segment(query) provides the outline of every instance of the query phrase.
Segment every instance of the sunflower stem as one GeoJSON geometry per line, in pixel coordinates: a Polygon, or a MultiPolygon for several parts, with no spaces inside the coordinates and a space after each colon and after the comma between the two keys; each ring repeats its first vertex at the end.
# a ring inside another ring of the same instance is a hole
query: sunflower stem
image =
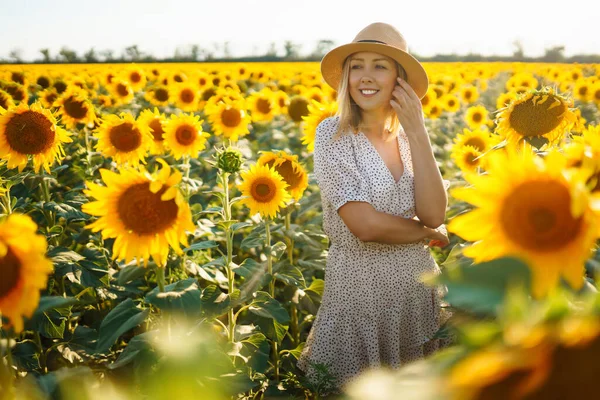
{"type": "MultiPolygon", "coordinates": [[[[225,232],[227,252],[226,267],[228,282],[228,292],[231,296],[234,290],[234,274],[231,267],[233,254],[233,233],[228,222],[226,225],[225,232]]],[[[223,207],[223,215],[225,221],[231,221],[231,209],[229,189],[229,172],[221,172],[221,184],[223,187],[224,194],[223,207]]],[[[233,312],[233,307],[228,310],[228,339],[230,343],[234,343],[234,337],[236,317],[233,312]]]]}
{"type": "Polygon", "coordinates": [[[84,129],[85,136],[86,154],[87,166],[86,171],[87,175],[92,176],[93,176],[92,165],[92,152],[91,143],[89,135],[89,130],[86,125],[84,129]]]}
{"type": "Polygon", "coordinates": [[[39,357],[40,364],[42,371],[43,374],[45,374],[49,371],[47,371],[46,360],[46,354],[43,347],[41,342],[41,338],[39,332],[35,331],[37,332],[34,332],[35,343],[36,343],[40,351],[40,359],[39,357]]]}
{"type": "MultiPolygon", "coordinates": [[[[44,203],[49,203],[51,200],[50,192],[47,180],[42,174],[41,176],[41,190],[44,203]]],[[[54,212],[45,210],[43,212],[47,222],[47,226],[46,228],[48,233],[54,226],[55,224],[55,217],[54,212]]],[[[59,244],[57,235],[52,238],[55,247],[59,245],[59,244]]]]}
{"type": "Polygon", "coordinates": [[[10,192],[10,187],[9,185],[6,189],[6,191],[3,196],[4,203],[4,209],[6,213],[7,216],[11,214],[12,214],[12,208],[10,192]]]}
{"type": "MultiPolygon", "coordinates": [[[[12,337],[9,331],[5,329],[6,335],[6,340],[7,346],[6,344],[7,354],[7,364],[6,366],[8,370],[9,376],[9,391],[13,390],[14,377],[15,377],[14,373],[12,355],[12,351],[10,347],[10,342],[12,337]]],[[[0,312],[0,333],[2,330],[2,315],[0,312]]],[[[0,347],[0,361],[3,365],[2,358],[4,358],[0,347]]]]}
{"type": "MultiPolygon", "coordinates": [[[[265,219],[266,243],[266,247],[267,267],[268,273],[271,278],[269,284],[269,292],[272,298],[275,299],[275,281],[273,277],[272,264],[271,240],[270,223],[270,217],[266,216],[265,219]]],[[[275,375],[275,380],[279,382],[279,365],[278,344],[277,340],[272,340],[273,358],[273,363],[275,375]]]]}
{"type": "Polygon", "coordinates": [[[159,289],[160,292],[165,292],[165,270],[166,266],[158,266],[157,269],[157,282],[159,289]]]}
{"type": "Polygon", "coordinates": [[[189,201],[190,195],[190,185],[189,181],[191,165],[190,162],[190,157],[187,153],[184,157],[185,179],[186,185],[185,183],[186,191],[186,201],[189,201]]]}

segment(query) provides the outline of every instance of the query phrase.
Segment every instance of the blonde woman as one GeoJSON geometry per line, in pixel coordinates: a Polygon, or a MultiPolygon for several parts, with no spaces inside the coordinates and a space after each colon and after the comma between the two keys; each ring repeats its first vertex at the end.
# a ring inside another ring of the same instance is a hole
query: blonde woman
{"type": "Polygon", "coordinates": [[[352,42],[333,49],[321,61],[321,71],[326,82],[338,92],[339,114],[320,123],[316,131],[314,155],[314,173],[321,191],[324,230],[330,240],[322,302],[297,365],[311,379],[314,373],[312,363],[325,363],[335,377],[339,389],[369,367],[387,366],[396,367],[426,356],[447,344],[431,338],[442,324],[440,303],[445,288],[432,288],[419,281],[421,274],[441,272],[427,246],[448,244],[444,223],[449,182],[443,179],[437,166],[424,122],[420,100],[427,92],[428,78],[421,64],[408,53],[405,39],[392,25],[376,22],[363,29],[352,42]]]}

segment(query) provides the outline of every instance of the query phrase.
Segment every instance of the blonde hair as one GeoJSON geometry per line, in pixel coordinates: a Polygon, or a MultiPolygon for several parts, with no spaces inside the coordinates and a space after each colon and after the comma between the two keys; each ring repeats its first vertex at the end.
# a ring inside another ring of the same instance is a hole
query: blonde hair
{"type": "MultiPolygon", "coordinates": [[[[338,110],[336,114],[339,118],[338,130],[334,136],[334,140],[349,131],[357,134],[359,130],[359,126],[362,121],[361,109],[352,98],[349,91],[350,56],[345,59],[342,70],[342,75],[337,92],[338,110]]],[[[400,123],[395,112],[392,108],[386,120],[386,127],[390,132],[394,132],[399,128],[400,123]]],[[[396,61],[397,75],[405,81],[407,78],[407,74],[401,64],[396,61]]]]}

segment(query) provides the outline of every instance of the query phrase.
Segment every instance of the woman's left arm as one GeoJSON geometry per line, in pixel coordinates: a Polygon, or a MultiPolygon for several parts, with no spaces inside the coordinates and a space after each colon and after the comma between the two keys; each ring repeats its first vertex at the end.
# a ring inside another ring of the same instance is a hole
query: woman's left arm
{"type": "Polygon", "coordinates": [[[420,221],[425,225],[431,228],[436,228],[443,224],[448,201],[441,174],[437,165],[427,130],[425,126],[422,108],[420,100],[409,84],[398,77],[398,83],[393,92],[393,97],[390,102],[409,140],[413,167],[415,187],[415,210],[420,221]]]}

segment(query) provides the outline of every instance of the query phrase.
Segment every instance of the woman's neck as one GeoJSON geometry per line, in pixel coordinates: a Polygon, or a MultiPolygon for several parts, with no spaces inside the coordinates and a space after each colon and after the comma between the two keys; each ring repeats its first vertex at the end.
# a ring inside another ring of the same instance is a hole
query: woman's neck
{"type": "Polygon", "coordinates": [[[386,141],[391,139],[392,133],[393,132],[389,132],[386,126],[387,115],[383,112],[379,112],[374,110],[370,112],[362,112],[361,117],[361,121],[359,125],[359,129],[367,136],[377,140],[386,141]]]}

